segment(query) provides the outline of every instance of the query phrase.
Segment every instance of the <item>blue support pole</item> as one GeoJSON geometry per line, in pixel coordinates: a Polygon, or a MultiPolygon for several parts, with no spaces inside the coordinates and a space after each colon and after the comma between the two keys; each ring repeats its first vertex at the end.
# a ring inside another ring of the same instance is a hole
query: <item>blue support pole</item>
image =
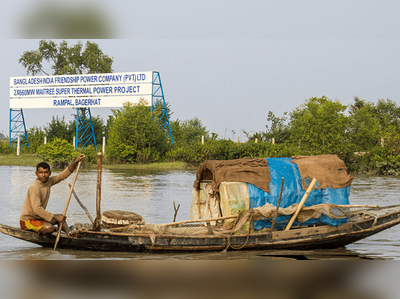
{"type": "Polygon", "coordinates": [[[159,72],[154,71],[152,81],[152,95],[151,112],[154,118],[153,113],[157,112],[156,117],[158,117],[160,126],[162,130],[166,133],[168,137],[171,141],[171,144],[174,144],[169,118],[168,111],[166,106],[164,94],[162,86],[159,72]]]}
{"type": "Polygon", "coordinates": [[[27,146],[29,147],[29,142],[25,124],[24,117],[22,109],[16,109],[10,108],[10,112],[9,135],[9,148],[14,147],[14,149],[17,145],[18,136],[20,139],[20,148],[27,146]]]}
{"type": "Polygon", "coordinates": [[[90,108],[77,108],[76,136],[75,145],[76,149],[82,148],[88,145],[94,145],[96,151],[97,147],[95,136],[93,124],[91,114],[90,108]]]}

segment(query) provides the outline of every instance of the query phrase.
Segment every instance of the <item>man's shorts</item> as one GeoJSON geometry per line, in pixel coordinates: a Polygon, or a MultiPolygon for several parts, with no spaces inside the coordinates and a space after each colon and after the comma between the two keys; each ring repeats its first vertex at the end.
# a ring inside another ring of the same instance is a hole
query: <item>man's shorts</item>
{"type": "Polygon", "coordinates": [[[20,220],[20,224],[21,228],[25,230],[29,230],[38,231],[43,227],[44,221],[40,220],[39,220],[29,219],[31,220],[23,221],[20,220]]]}

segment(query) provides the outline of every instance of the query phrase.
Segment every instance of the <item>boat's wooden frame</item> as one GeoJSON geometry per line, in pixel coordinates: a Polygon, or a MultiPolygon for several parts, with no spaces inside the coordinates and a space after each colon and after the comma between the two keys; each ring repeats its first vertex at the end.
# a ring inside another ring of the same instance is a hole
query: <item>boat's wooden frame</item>
{"type": "MultiPolygon", "coordinates": [[[[62,234],[58,244],[58,248],[78,250],[125,252],[187,252],[210,251],[221,251],[227,249],[258,250],[299,250],[332,249],[342,247],[375,234],[392,227],[400,223],[400,205],[381,207],[372,210],[377,212],[376,216],[352,218],[347,222],[337,227],[326,225],[307,227],[293,228],[287,231],[277,230],[271,232],[235,235],[223,235],[191,236],[189,226],[187,235],[159,235],[153,236],[142,233],[129,233],[106,231],[93,231],[79,230],[75,236],[69,236],[62,234]]],[[[56,240],[56,233],[45,235],[30,231],[26,231],[16,227],[0,224],[0,232],[13,237],[46,247],[53,247],[56,240]]]]}

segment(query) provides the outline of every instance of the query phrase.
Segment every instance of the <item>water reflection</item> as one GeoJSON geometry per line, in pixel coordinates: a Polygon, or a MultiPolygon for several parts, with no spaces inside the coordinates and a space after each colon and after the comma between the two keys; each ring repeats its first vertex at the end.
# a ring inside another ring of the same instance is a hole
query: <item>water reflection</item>
{"type": "MultiPolygon", "coordinates": [[[[226,253],[154,254],[108,253],[62,250],[54,251],[0,234],[0,259],[158,259],[216,259],[220,260],[241,259],[261,260],[266,259],[347,259],[400,259],[400,246],[399,241],[400,227],[398,226],[363,240],[334,251],[286,251],[282,252],[272,251],[230,251],[226,253]]],[[[104,170],[102,176],[102,210],[121,210],[132,211],[141,215],[147,223],[159,223],[172,222],[174,214],[173,203],[181,204],[176,221],[188,220],[195,171],[161,171],[104,170]]],[[[0,201],[3,208],[0,211],[0,223],[18,226],[20,212],[29,186],[35,179],[34,167],[0,166],[0,190],[2,190],[0,201]]],[[[395,177],[363,176],[357,176],[351,187],[351,204],[390,205],[399,203],[398,196],[400,189],[400,179],[395,177]]],[[[97,171],[93,170],[81,170],[75,186],[75,190],[81,200],[95,219],[97,171]]],[[[72,182],[74,176],[70,176],[67,180],[53,187],[48,209],[53,212],[62,213],[69,193],[67,182],[72,182]]],[[[73,198],[68,208],[67,217],[68,224],[78,222],[90,222],[86,214],[73,198]]],[[[54,171],[54,175],[59,171],[54,171]]]]}

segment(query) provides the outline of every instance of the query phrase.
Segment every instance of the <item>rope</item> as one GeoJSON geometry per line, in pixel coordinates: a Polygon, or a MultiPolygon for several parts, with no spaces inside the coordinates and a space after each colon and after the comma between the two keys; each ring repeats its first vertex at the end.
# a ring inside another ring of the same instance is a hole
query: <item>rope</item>
{"type": "Polygon", "coordinates": [[[378,218],[379,218],[379,215],[375,214],[377,213],[373,213],[369,212],[371,213],[364,213],[365,216],[369,216],[374,218],[374,220],[371,226],[371,228],[375,226],[376,223],[378,218]]]}
{"type": "MultiPolygon", "coordinates": [[[[251,229],[252,219],[253,215],[250,215],[249,222],[249,226],[245,243],[244,244],[239,246],[240,247],[233,247],[230,242],[230,240],[233,234],[233,232],[229,235],[228,240],[228,247],[223,250],[226,251],[230,248],[229,247],[235,250],[239,250],[243,248],[247,245],[248,242],[251,229]]],[[[238,219],[241,217],[237,217],[234,227],[235,227],[236,223],[237,225],[238,219]]]]}

